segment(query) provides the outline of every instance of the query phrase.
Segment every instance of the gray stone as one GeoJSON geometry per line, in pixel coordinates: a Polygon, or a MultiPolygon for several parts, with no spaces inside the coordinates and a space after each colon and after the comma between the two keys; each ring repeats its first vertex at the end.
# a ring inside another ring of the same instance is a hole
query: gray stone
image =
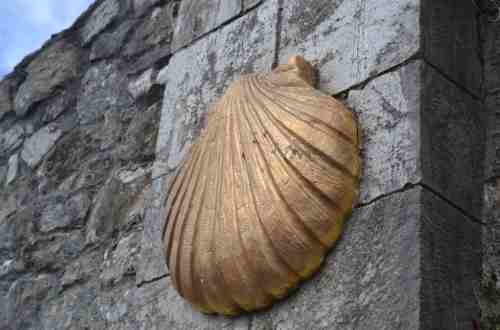
{"type": "Polygon", "coordinates": [[[485,178],[490,179],[500,175],[500,93],[497,92],[487,96],[485,102],[485,109],[487,121],[486,126],[487,129],[485,169],[485,178]]]}
{"type": "Polygon", "coordinates": [[[127,20],[119,26],[112,32],[104,33],[99,36],[95,41],[92,46],[90,56],[90,60],[93,61],[101,59],[110,57],[117,54],[124,44],[125,40],[129,33],[133,25],[131,21],[127,20]]]}
{"type": "Polygon", "coordinates": [[[7,175],[6,178],[6,185],[8,185],[12,183],[18,176],[19,172],[19,154],[14,154],[9,158],[7,175]]]}
{"type": "Polygon", "coordinates": [[[152,68],[143,73],[138,77],[130,82],[128,86],[128,89],[132,96],[136,99],[148,93],[152,87],[155,82],[154,71],[152,68]]]}
{"type": "Polygon", "coordinates": [[[86,244],[93,244],[104,240],[112,234],[116,226],[115,222],[117,219],[113,218],[113,201],[118,193],[120,186],[119,182],[115,179],[111,179],[102,187],[94,200],[94,205],[89,217],[86,232],[86,244]]]}
{"type": "Polygon", "coordinates": [[[133,5],[134,11],[136,16],[140,16],[144,14],[150,8],[155,5],[159,4],[162,0],[133,0],[133,5]]]}
{"type": "Polygon", "coordinates": [[[51,95],[54,91],[56,87],[61,86],[69,80],[76,77],[79,71],[80,61],[79,49],[69,42],[63,40],[59,40],[50,45],[39,54],[31,61],[26,70],[28,74],[26,79],[19,88],[14,101],[15,111],[18,116],[24,116],[36,102],[40,101],[51,95]]]}
{"type": "Polygon", "coordinates": [[[106,112],[115,112],[122,113],[131,109],[133,101],[127,91],[126,80],[121,74],[116,64],[113,64],[103,61],[91,67],[85,74],[82,81],[82,85],[77,105],[77,111],[79,119],[79,123],[83,125],[93,123],[102,118],[106,112]]]}
{"type": "Polygon", "coordinates": [[[174,2],[170,2],[162,7],[156,7],[148,17],[144,18],[143,22],[137,27],[133,35],[127,43],[127,45],[124,51],[124,55],[131,57],[145,52],[157,46],[166,49],[170,49],[170,44],[172,37],[174,20],[173,16],[174,2]]]}
{"type": "Polygon", "coordinates": [[[425,86],[422,94],[420,119],[421,123],[420,145],[422,173],[425,184],[436,191],[469,214],[481,219],[482,190],[484,175],[484,161],[486,128],[485,123],[485,112],[480,101],[472,97],[429,66],[425,66],[423,72],[424,78],[421,85],[425,86]]]}
{"type": "Polygon", "coordinates": [[[243,6],[244,10],[246,10],[250,9],[254,7],[262,2],[262,0],[242,0],[243,2],[243,6]]]}
{"type": "Polygon", "coordinates": [[[104,284],[106,286],[110,286],[115,285],[127,277],[135,276],[137,271],[137,266],[141,248],[140,244],[141,242],[141,233],[136,231],[129,234],[120,239],[116,247],[113,251],[108,250],[106,251],[99,278],[104,284]]]}
{"type": "Polygon", "coordinates": [[[241,10],[241,0],[186,0],[181,2],[173,39],[172,48],[175,50],[187,45],[197,38],[214,29],[223,23],[239,14],[241,10]]]}
{"type": "Polygon", "coordinates": [[[172,58],[169,65],[159,72],[158,83],[166,85],[163,103],[153,178],[169,173],[175,169],[186,153],[195,137],[199,134],[202,118],[208,109],[209,105],[217,100],[222,94],[228,85],[241,74],[258,71],[270,71],[274,59],[275,37],[275,23],[277,12],[277,1],[268,1],[256,10],[202,39],[192,46],[176,53],[172,58]],[[240,37],[245,34],[245,38],[240,37]]]}
{"type": "Polygon", "coordinates": [[[350,91],[347,101],[348,106],[356,112],[361,130],[363,169],[359,201],[364,204],[382,195],[401,189],[409,183],[418,183],[421,178],[421,174],[418,145],[420,140],[419,125],[419,111],[421,88],[421,62],[414,62],[406,66],[374,79],[362,89],[350,91]]]}
{"type": "Polygon", "coordinates": [[[168,274],[165,257],[163,250],[162,233],[165,222],[165,215],[164,204],[165,206],[168,191],[173,175],[156,178],[153,182],[151,190],[147,200],[147,206],[144,221],[144,227],[141,244],[141,255],[139,259],[139,265],[136,279],[138,284],[151,281],[162,277],[168,274]]]}
{"type": "Polygon", "coordinates": [[[40,111],[44,112],[42,119],[44,123],[48,123],[54,121],[59,118],[61,114],[73,107],[76,101],[76,95],[72,91],[64,90],[56,96],[41,106],[40,111]]]}
{"type": "Polygon", "coordinates": [[[81,30],[80,34],[84,45],[88,44],[90,41],[116,19],[120,12],[120,2],[117,0],[105,0],[95,9],[81,30]]]}
{"type": "MultiPolygon", "coordinates": [[[[480,92],[482,76],[480,56],[479,24],[478,20],[479,14],[476,4],[472,1],[465,1],[458,4],[445,0],[428,1],[422,7],[422,29],[425,47],[424,55],[427,60],[470,92],[480,96],[480,92]]],[[[487,76],[492,77],[488,72],[487,76]]],[[[490,69],[487,64],[486,69],[490,69]]]]}
{"type": "Polygon", "coordinates": [[[343,237],[326,260],[323,269],[294,294],[268,311],[258,314],[253,318],[252,329],[450,329],[470,329],[471,320],[478,319],[479,313],[472,286],[478,275],[471,277],[479,265],[477,234],[480,228],[471,222],[455,209],[425,190],[417,188],[383,198],[368,206],[356,210],[347,224],[343,237]],[[440,303],[447,308],[439,309],[440,303]]]}
{"type": "Polygon", "coordinates": [[[280,46],[280,62],[285,63],[290,56],[297,54],[303,55],[309,60],[315,62],[320,73],[319,84],[322,90],[331,94],[335,94],[378,74],[406,60],[415,54],[420,48],[419,10],[421,2],[417,0],[376,0],[372,1],[316,0],[287,0],[283,10],[282,28],[280,46]]]}
{"type": "Polygon", "coordinates": [[[5,79],[1,80],[0,81],[0,120],[8,113],[12,111],[13,109],[11,91],[11,84],[9,80],[5,79]]]}
{"type": "Polygon", "coordinates": [[[24,128],[20,125],[16,124],[5,132],[0,133],[0,153],[2,156],[7,154],[13,151],[21,145],[25,136],[24,128]]]}
{"type": "Polygon", "coordinates": [[[49,204],[42,212],[39,224],[41,232],[48,232],[57,229],[66,229],[82,225],[91,204],[91,200],[86,193],[78,193],[67,200],[63,200],[59,202],[49,204]]]}
{"type": "Polygon", "coordinates": [[[486,19],[482,20],[483,28],[481,32],[483,39],[482,48],[484,63],[484,88],[487,93],[496,91],[500,85],[500,25],[495,22],[486,19]]]}
{"type": "Polygon", "coordinates": [[[34,135],[27,139],[24,143],[23,149],[21,153],[21,157],[31,168],[35,168],[40,162],[43,158],[50,150],[54,146],[61,136],[62,132],[57,125],[50,124],[37,131],[34,135]]]}
{"type": "Polygon", "coordinates": [[[4,166],[0,166],[0,187],[3,186],[5,181],[6,181],[8,169],[8,164],[4,166]]]}
{"type": "Polygon", "coordinates": [[[482,252],[483,272],[486,274],[496,274],[497,278],[500,278],[500,179],[495,180],[487,183],[484,188],[484,203],[483,220],[485,224],[482,228],[482,252]]]}
{"type": "Polygon", "coordinates": [[[158,330],[168,328],[168,329],[211,330],[245,330],[249,329],[249,317],[247,316],[232,318],[205,315],[195,310],[184,300],[180,297],[173,287],[169,278],[149,284],[146,284],[134,290],[127,291],[119,301],[111,301],[106,305],[101,305],[101,310],[105,310],[109,315],[111,320],[120,320],[110,328],[114,330],[139,329],[147,329],[158,330]]]}
{"type": "Polygon", "coordinates": [[[85,282],[95,277],[101,270],[103,259],[103,255],[102,250],[98,250],[81,256],[70,264],[66,266],[61,282],[62,289],[66,289],[77,284],[85,282]]]}

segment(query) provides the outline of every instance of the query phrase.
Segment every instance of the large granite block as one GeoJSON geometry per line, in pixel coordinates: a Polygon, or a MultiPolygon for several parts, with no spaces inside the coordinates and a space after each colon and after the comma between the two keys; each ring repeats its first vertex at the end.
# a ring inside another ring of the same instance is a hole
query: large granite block
{"type": "Polygon", "coordinates": [[[479,96],[482,77],[480,58],[480,42],[478,28],[478,9],[474,1],[432,0],[421,0],[422,12],[422,26],[425,49],[424,54],[426,59],[444,73],[470,92],[479,96]]]}
{"type": "Polygon", "coordinates": [[[199,134],[204,115],[207,111],[210,105],[220,97],[231,82],[242,74],[257,71],[270,71],[274,59],[275,33],[274,23],[277,13],[277,0],[272,0],[265,3],[258,9],[217,31],[193,45],[174,54],[168,66],[159,73],[158,82],[165,85],[165,90],[157,148],[157,156],[153,173],[153,178],[170,173],[177,167],[189,148],[193,139],[199,134]],[[245,34],[245,38],[240,37],[245,34]]]}
{"type": "Polygon", "coordinates": [[[241,0],[186,0],[181,2],[176,26],[174,32],[172,49],[176,50],[190,43],[197,38],[219,26],[240,13],[242,8],[241,0]]]}
{"type": "Polygon", "coordinates": [[[419,22],[420,8],[420,0],[375,0],[371,1],[359,0],[354,1],[334,0],[286,0],[283,11],[280,46],[280,61],[284,63],[291,54],[303,54],[308,60],[315,61],[320,73],[319,82],[321,89],[331,94],[340,92],[403,62],[415,54],[420,48],[420,26],[419,22]]]}
{"type": "Polygon", "coordinates": [[[362,89],[350,91],[346,104],[357,114],[361,131],[362,167],[362,176],[359,202],[363,204],[367,203],[382,195],[401,189],[408,184],[413,184],[421,181],[420,157],[418,148],[420,137],[420,116],[421,72],[423,64],[418,61],[374,79],[362,89]]]}
{"type": "Polygon", "coordinates": [[[27,77],[18,90],[14,100],[14,105],[15,111],[18,116],[24,116],[36,102],[38,102],[49,96],[54,92],[56,88],[61,86],[69,80],[74,78],[78,75],[80,67],[80,50],[70,42],[63,40],[59,40],[42,50],[32,61],[26,68],[27,73],[27,77]]]}
{"type": "MultiPolygon", "coordinates": [[[[97,7],[94,10],[83,27],[82,28],[80,33],[83,44],[86,45],[97,35],[107,27],[117,18],[120,13],[120,1],[116,0],[105,0],[97,7]]],[[[127,3],[129,1],[122,1],[123,3],[127,3]]]]}
{"type": "Polygon", "coordinates": [[[482,192],[486,129],[485,120],[485,112],[480,101],[472,97],[429,66],[424,66],[423,71],[423,88],[421,112],[421,138],[420,143],[422,171],[424,182],[450,201],[477,218],[481,217],[482,192]]]}
{"type": "Polygon", "coordinates": [[[328,257],[321,272],[308,281],[294,294],[268,311],[257,313],[253,318],[252,329],[398,329],[470,329],[473,320],[478,320],[479,312],[472,287],[480,261],[477,238],[479,226],[471,222],[455,209],[431,193],[421,188],[413,189],[383,198],[368,206],[356,210],[347,224],[343,237],[328,257]]]}

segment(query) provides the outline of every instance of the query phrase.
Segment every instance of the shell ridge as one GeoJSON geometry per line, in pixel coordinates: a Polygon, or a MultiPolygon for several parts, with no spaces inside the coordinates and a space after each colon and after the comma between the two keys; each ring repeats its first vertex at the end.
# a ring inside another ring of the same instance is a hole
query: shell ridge
{"type": "MultiPolygon", "coordinates": [[[[281,103],[274,97],[267,92],[260,85],[259,87],[257,83],[255,87],[270,103],[277,105],[277,107],[275,107],[276,111],[280,111],[288,117],[297,118],[296,115],[292,114],[290,110],[286,109],[287,106],[281,103]]],[[[286,125],[284,123],[285,118],[282,118],[282,120],[277,120],[281,127],[285,127],[289,131],[292,136],[296,137],[300,137],[300,139],[310,146],[312,146],[311,141],[293,131],[286,125]]],[[[348,172],[354,176],[350,169],[345,166],[346,160],[341,161],[332,157],[319,148],[314,148],[330,159],[336,162],[341,166],[348,172]]],[[[349,142],[347,145],[347,147],[352,150],[347,150],[348,152],[343,151],[341,154],[350,154],[354,153],[358,150],[349,142]]],[[[332,135],[325,132],[321,130],[314,130],[322,133],[330,139],[337,139],[340,137],[337,135],[332,135]]],[[[309,124],[311,123],[302,121],[304,123],[310,128],[308,128],[309,132],[314,127],[309,124]]],[[[287,123],[294,123],[290,119],[286,119],[287,123]]],[[[277,115],[273,113],[272,115],[275,119],[277,115]]],[[[345,141],[342,137],[340,141],[345,141]]],[[[337,145],[343,145],[338,143],[337,143],[337,145]]]]}
{"type": "MultiPolygon", "coordinates": [[[[273,101],[277,104],[281,106],[282,110],[287,112],[290,115],[315,129],[321,130],[324,133],[334,138],[340,138],[350,145],[354,148],[356,147],[355,142],[356,137],[351,137],[336,127],[331,125],[323,120],[319,117],[316,117],[309,113],[303,111],[302,108],[310,107],[311,104],[290,96],[281,92],[279,86],[272,89],[273,93],[287,99],[291,103],[296,103],[292,108],[292,104],[287,104],[278,98],[273,98],[273,101]],[[304,117],[309,119],[301,118],[299,114],[304,117]],[[287,108],[290,107],[290,110],[287,108]]],[[[330,97],[325,95],[324,95],[324,97],[330,97]]],[[[263,79],[261,80],[265,81],[267,80],[263,79]]]]}
{"type": "MultiPolygon", "coordinates": [[[[314,151],[329,163],[336,168],[340,170],[345,174],[349,176],[355,180],[358,176],[350,172],[351,171],[338,161],[332,158],[323,151],[319,149],[306,140],[301,136],[294,132],[277,119],[275,115],[270,111],[270,115],[275,123],[284,129],[288,134],[292,136],[298,140],[303,144],[314,151]]],[[[265,97],[272,102],[272,100],[264,94],[265,97]]]]}
{"type": "MultiPolygon", "coordinates": [[[[278,251],[273,243],[273,241],[267,230],[265,225],[262,220],[257,204],[254,189],[252,189],[254,179],[253,181],[250,175],[250,170],[248,169],[248,165],[244,157],[245,171],[242,171],[246,174],[249,185],[249,190],[248,192],[251,197],[252,207],[253,205],[254,212],[257,218],[257,222],[261,227],[262,231],[267,239],[268,243],[276,257],[286,266],[287,270],[295,275],[295,276],[300,277],[291,266],[288,262],[278,251]]],[[[243,141],[242,135],[244,130],[239,128],[240,140],[243,141]]],[[[241,145],[244,153],[245,153],[246,149],[243,143],[241,141],[241,145]]],[[[239,125],[241,126],[242,117],[240,112],[239,121],[239,125]]]]}
{"type": "MultiPolygon", "coordinates": [[[[245,290],[252,289],[260,291],[265,295],[265,299],[270,299],[269,294],[259,287],[259,281],[255,275],[257,273],[252,264],[242,238],[239,224],[240,220],[236,210],[236,196],[234,184],[229,184],[228,182],[230,193],[230,213],[228,227],[235,233],[236,241],[234,245],[236,245],[235,249],[239,249],[242,255],[235,259],[235,265],[238,270],[238,273],[245,285],[245,290]]],[[[229,144],[231,150],[236,150],[236,139],[234,135],[234,115],[230,115],[228,119],[229,128],[226,136],[228,140],[225,142],[229,144]]],[[[233,154],[230,154],[228,158],[229,166],[228,175],[232,183],[238,179],[234,169],[235,167],[233,154]]],[[[254,305],[258,305],[257,299],[254,299],[254,305]]],[[[247,307],[240,304],[243,309],[247,310],[247,307]]]]}
{"type": "Polygon", "coordinates": [[[190,179],[193,174],[192,170],[198,158],[199,153],[191,154],[197,157],[190,156],[185,168],[183,166],[183,171],[179,172],[176,178],[172,184],[171,189],[169,189],[169,196],[164,207],[165,207],[167,211],[166,218],[169,219],[168,223],[164,226],[162,235],[164,239],[168,237],[169,245],[168,243],[165,250],[165,254],[167,261],[167,265],[171,264],[170,263],[170,253],[171,249],[172,241],[171,237],[176,224],[175,220],[170,218],[175,205],[179,197],[179,192],[185,181],[189,177],[190,179]],[[174,187],[177,183],[179,187],[174,187]],[[177,180],[178,176],[180,178],[177,180]]]}
{"type": "Polygon", "coordinates": [[[220,143],[217,154],[220,156],[217,159],[218,167],[216,179],[216,192],[215,217],[213,221],[214,230],[214,234],[211,235],[211,245],[213,250],[212,261],[218,276],[220,286],[223,288],[223,293],[234,306],[240,311],[241,307],[233,295],[233,291],[230,290],[221,264],[220,245],[219,240],[216,242],[215,238],[222,239],[224,235],[224,225],[223,221],[220,221],[223,210],[222,206],[225,201],[222,201],[223,195],[223,190],[225,178],[224,171],[227,144],[226,143],[226,132],[227,128],[226,123],[228,116],[230,116],[231,108],[231,104],[227,101],[232,101],[231,97],[225,97],[222,103],[226,105],[226,107],[221,107],[227,111],[222,112],[223,118],[220,120],[224,127],[217,132],[220,143]]]}
{"type": "MultiPolygon", "coordinates": [[[[300,183],[304,182],[308,183],[308,188],[313,190],[313,192],[317,192],[320,198],[329,202],[332,202],[324,193],[312,185],[300,172],[296,167],[287,160],[281,149],[273,139],[269,138],[271,148],[273,147],[279,153],[280,157],[274,157],[280,165],[283,171],[299,188],[307,198],[322,210],[324,209],[323,205],[314,198],[312,198],[310,192],[300,188],[300,183]]],[[[293,215],[296,220],[301,223],[301,227],[317,239],[319,244],[325,249],[330,245],[326,242],[324,242],[320,236],[302,220],[298,213],[287,201],[285,195],[273,179],[274,186],[282,201],[293,215]]],[[[269,137],[273,135],[265,128],[263,119],[254,108],[253,111],[255,118],[261,125],[269,137]]],[[[269,111],[265,106],[261,105],[262,111],[267,117],[269,111]]],[[[262,158],[268,159],[265,152],[261,149],[262,158]]],[[[265,165],[271,173],[272,171],[268,164],[269,160],[265,165]]],[[[341,211],[339,207],[335,205],[338,210],[341,211]]],[[[326,214],[330,212],[322,211],[326,214]]],[[[268,157],[272,157],[270,153],[268,157]]]]}
{"type": "MultiPolygon", "coordinates": [[[[321,251],[321,255],[324,251],[325,247],[315,234],[308,229],[298,218],[297,214],[283,198],[279,185],[277,184],[273,174],[270,170],[266,161],[261,161],[267,159],[262,150],[260,144],[256,143],[256,148],[258,155],[259,153],[261,159],[255,157],[255,163],[260,165],[260,171],[262,178],[267,178],[264,180],[260,180],[265,190],[268,194],[276,196],[278,203],[282,205],[278,210],[281,216],[277,220],[286,219],[290,219],[290,222],[286,222],[278,221],[285,226],[289,227],[291,231],[296,237],[301,239],[302,244],[288,246],[296,248],[301,245],[300,251],[305,254],[312,254],[317,255],[317,252],[321,251]],[[285,211],[289,217],[283,217],[285,211]],[[301,235],[298,233],[304,233],[301,235]],[[305,245],[308,248],[304,248],[305,245]]],[[[294,271],[302,276],[304,264],[300,266],[300,269],[297,269],[298,265],[293,266],[294,271]]],[[[242,111],[250,127],[252,127],[252,122],[247,116],[247,111],[242,111]]]]}
{"type": "Polygon", "coordinates": [[[176,231],[172,234],[179,239],[173,241],[178,243],[172,247],[175,257],[172,261],[172,267],[171,272],[173,280],[182,296],[185,296],[185,284],[183,284],[181,273],[181,264],[180,259],[183,253],[187,249],[184,249],[185,243],[183,239],[185,235],[186,224],[189,219],[187,215],[191,212],[190,207],[195,196],[196,195],[192,192],[197,188],[199,180],[202,175],[202,171],[197,171],[195,170],[203,165],[207,151],[203,150],[193,170],[194,173],[196,173],[195,177],[190,179],[184,194],[188,193],[189,199],[182,198],[174,219],[175,222],[179,222],[176,225],[176,231]],[[181,213],[185,216],[180,217],[181,213]]]}
{"type": "MultiPolygon", "coordinates": [[[[256,232],[254,232],[252,236],[259,235],[252,240],[262,242],[263,247],[259,244],[255,247],[257,252],[263,257],[265,262],[270,268],[266,271],[272,273],[273,279],[278,277],[281,278],[284,276],[287,278],[293,277],[298,279],[299,277],[277,251],[273,244],[270,236],[262,222],[262,220],[257,212],[255,205],[254,197],[252,193],[251,184],[246,163],[241,155],[244,155],[243,145],[242,141],[241,116],[241,112],[235,113],[235,129],[234,134],[237,139],[238,143],[235,143],[235,147],[240,147],[240,152],[235,152],[235,159],[237,159],[243,174],[242,183],[244,183],[244,190],[247,193],[242,193],[239,197],[248,196],[248,202],[243,203],[247,209],[255,215],[256,219],[256,232]],[[267,246],[267,251],[262,248],[267,246]],[[276,261],[274,263],[272,259],[276,261]]],[[[261,275],[264,270],[261,269],[262,265],[259,265],[255,259],[252,265],[261,275]]],[[[269,289],[265,291],[271,295],[276,297],[276,294],[269,289]]],[[[239,232],[241,236],[241,231],[239,228],[239,232]]]]}

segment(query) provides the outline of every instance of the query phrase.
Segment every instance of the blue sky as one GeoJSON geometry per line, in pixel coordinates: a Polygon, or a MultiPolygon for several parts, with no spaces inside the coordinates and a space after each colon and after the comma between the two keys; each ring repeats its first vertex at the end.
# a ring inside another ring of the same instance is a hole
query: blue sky
{"type": "Polygon", "coordinates": [[[51,35],[60,31],[70,26],[75,20],[95,0],[0,0],[0,77],[10,72],[22,59],[25,56],[41,47],[43,43],[49,39],[51,35]]]}

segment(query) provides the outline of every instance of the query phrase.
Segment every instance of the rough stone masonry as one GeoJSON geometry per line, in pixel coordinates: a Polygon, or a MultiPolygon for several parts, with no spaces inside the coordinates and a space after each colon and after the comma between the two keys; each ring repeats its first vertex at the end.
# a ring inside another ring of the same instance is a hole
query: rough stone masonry
{"type": "Polygon", "coordinates": [[[500,273],[499,252],[500,222],[494,196],[497,189],[496,112],[498,96],[498,24],[488,21],[473,1],[422,0],[97,0],[70,28],[52,37],[41,49],[25,58],[0,84],[0,329],[459,329],[471,329],[481,317],[477,295],[484,256],[490,271],[500,273]],[[362,130],[363,175],[360,200],[339,244],[329,256],[321,272],[285,300],[266,311],[234,318],[201,315],[181,299],[172,287],[159,239],[165,211],[163,206],[171,179],[201,128],[204,114],[230,83],[244,73],[267,71],[293,54],[303,54],[319,71],[318,88],[344,101],[359,119],[362,130]],[[483,211],[483,187],[486,181],[486,207],[483,211]]]}

